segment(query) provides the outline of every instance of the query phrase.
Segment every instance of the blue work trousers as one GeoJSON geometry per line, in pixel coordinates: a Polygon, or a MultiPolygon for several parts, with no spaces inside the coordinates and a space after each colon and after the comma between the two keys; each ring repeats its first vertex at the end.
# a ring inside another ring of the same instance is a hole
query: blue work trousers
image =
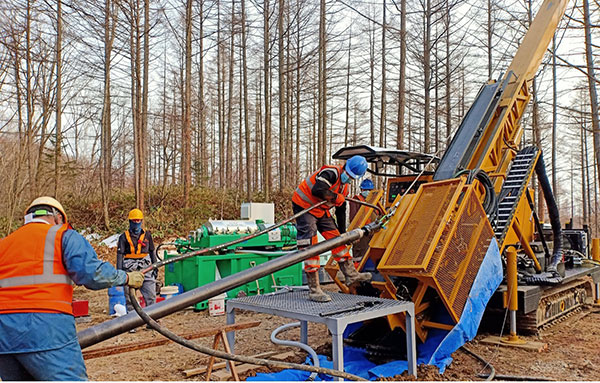
{"type": "Polygon", "coordinates": [[[86,369],[80,347],[78,342],[75,340],[58,349],[25,353],[5,354],[0,354],[0,379],[4,381],[31,381],[35,380],[44,381],[81,381],[88,380],[86,369]]]}

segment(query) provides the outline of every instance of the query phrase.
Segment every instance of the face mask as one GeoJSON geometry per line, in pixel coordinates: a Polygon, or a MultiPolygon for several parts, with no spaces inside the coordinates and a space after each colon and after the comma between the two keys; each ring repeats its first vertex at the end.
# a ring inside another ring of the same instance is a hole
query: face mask
{"type": "Polygon", "coordinates": [[[351,180],[351,179],[347,173],[343,172],[340,177],[341,182],[345,184],[345,183],[349,183],[351,180]]]}
{"type": "Polygon", "coordinates": [[[141,226],[142,226],[142,222],[134,223],[136,222],[130,221],[129,222],[129,227],[131,232],[135,234],[140,234],[142,229],[141,226]]]}
{"type": "Polygon", "coordinates": [[[363,191],[362,190],[360,194],[364,197],[366,198],[369,194],[369,191],[367,190],[363,191]]]}

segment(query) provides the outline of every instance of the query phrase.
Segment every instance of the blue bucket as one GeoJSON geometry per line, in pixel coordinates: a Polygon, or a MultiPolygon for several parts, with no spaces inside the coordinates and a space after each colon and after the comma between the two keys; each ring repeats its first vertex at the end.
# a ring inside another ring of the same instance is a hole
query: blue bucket
{"type": "Polygon", "coordinates": [[[117,304],[122,304],[120,305],[126,306],[126,301],[124,291],[124,286],[115,286],[108,289],[109,301],[109,315],[115,314],[114,306],[117,304]]]}

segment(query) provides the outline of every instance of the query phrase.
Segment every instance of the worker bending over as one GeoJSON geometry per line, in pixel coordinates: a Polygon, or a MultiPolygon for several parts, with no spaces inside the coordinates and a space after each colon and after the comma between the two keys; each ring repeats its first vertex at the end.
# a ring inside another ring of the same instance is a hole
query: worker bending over
{"type": "Polygon", "coordinates": [[[26,210],[24,225],[0,241],[0,380],[25,380],[64,381],[87,380],[86,369],[77,337],[72,309],[73,283],[95,290],[126,284],[135,288],[142,286],[144,276],[140,272],[127,273],[115,269],[110,263],[100,261],[91,245],[69,225],[65,211],[60,203],[51,197],[41,197],[34,200],[26,210]]]}
{"type": "MultiPolygon", "coordinates": [[[[151,233],[147,230],[142,229],[143,217],[142,211],[138,209],[133,209],[128,213],[129,228],[125,233],[121,234],[118,240],[117,251],[117,268],[127,272],[143,270],[150,265],[157,262],[157,258],[151,233]]],[[[141,292],[146,306],[154,304],[156,300],[156,279],[158,270],[154,270],[150,273],[146,273],[141,292]]],[[[130,296],[126,294],[127,311],[133,311],[133,307],[130,300],[130,296]]]]}
{"type": "MultiPolygon", "coordinates": [[[[293,213],[297,213],[324,200],[326,204],[316,208],[296,219],[297,223],[297,240],[298,250],[317,243],[317,232],[321,233],[326,240],[339,236],[341,232],[345,232],[346,205],[345,200],[349,193],[349,186],[350,182],[363,176],[367,168],[367,162],[363,156],[352,156],[343,166],[325,165],[301,182],[294,192],[292,200],[293,213]],[[337,226],[329,211],[334,205],[336,209],[337,226]]],[[[344,244],[333,249],[332,253],[345,277],[345,283],[349,286],[357,282],[368,281],[372,278],[370,273],[358,273],[344,244]]],[[[326,302],[332,299],[321,290],[319,282],[318,273],[321,258],[317,255],[306,260],[304,268],[309,286],[309,299],[318,302],[326,302]]]]}
{"type": "MultiPolygon", "coordinates": [[[[363,236],[358,242],[354,243],[352,248],[353,258],[353,262],[360,262],[360,261],[368,249],[368,245],[374,233],[371,233],[363,236]]],[[[360,187],[360,192],[352,198],[354,199],[366,202],[366,199],[371,191],[374,190],[374,185],[371,179],[366,179],[361,182],[360,187]]],[[[349,200],[349,220],[351,223],[361,206],[360,204],[349,200]]],[[[370,217],[366,223],[372,222],[370,217]]]]}

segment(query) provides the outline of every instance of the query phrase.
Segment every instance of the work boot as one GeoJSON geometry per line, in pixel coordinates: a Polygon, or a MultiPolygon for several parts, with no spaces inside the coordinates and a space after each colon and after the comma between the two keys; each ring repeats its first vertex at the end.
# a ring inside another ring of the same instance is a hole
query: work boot
{"type": "Polygon", "coordinates": [[[367,272],[363,273],[359,273],[356,269],[352,261],[344,260],[346,261],[340,261],[338,262],[340,270],[341,270],[345,277],[345,285],[350,286],[358,282],[366,282],[370,281],[372,277],[371,274],[367,272]]]}
{"type": "Polygon", "coordinates": [[[326,302],[331,301],[331,297],[325,293],[323,291],[320,287],[319,281],[318,272],[307,272],[306,275],[309,288],[309,299],[316,302],[326,302]]]}

